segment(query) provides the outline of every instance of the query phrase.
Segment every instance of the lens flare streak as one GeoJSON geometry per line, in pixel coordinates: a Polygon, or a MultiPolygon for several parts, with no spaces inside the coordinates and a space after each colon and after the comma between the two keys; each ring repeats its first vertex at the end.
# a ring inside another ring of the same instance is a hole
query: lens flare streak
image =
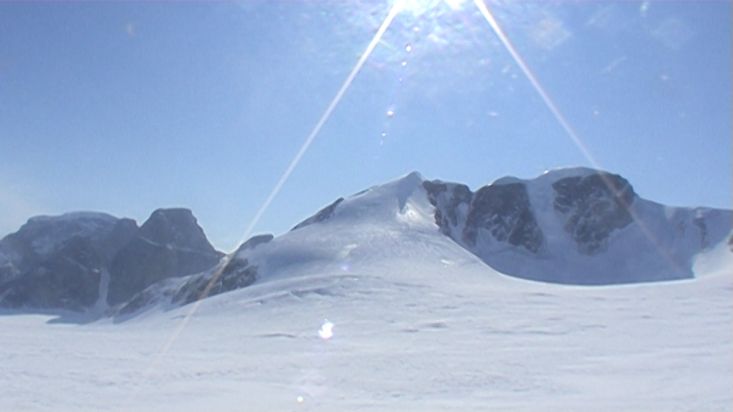
{"type": "Polygon", "coordinates": [[[474,3],[482,15],[520,69],[536,91],[555,118],[587,160],[596,168],[600,168],[599,165],[573,128],[556,105],[522,57],[515,48],[498,23],[486,5],[483,0],[474,0],[474,3]]]}
{"type": "MultiPolygon", "coordinates": [[[[408,0],[396,0],[370,42],[318,121],[255,215],[243,235],[240,244],[248,238],[257,224],[299,163],[332,114],[395,18],[401,11],[408,10],[408,0]]],[[[474,3],[486,21],[562,127],[587,160],[595,167],[600,169],[598,163],[550,97],[524,60],[514,47],[482,0],[474,0],[474,3]]],[[[232,251],[221,260],[204,290],[190,308],[168,340],[154,356],[144,373],[143,377],[147,377],[163,356],[167,353],[189,323],[193,315],[198,309],[203,299],[208,296],[212,288],[220,278],[224,269],[234,256],[232,251]]],[[[632,216],[650,240],[655,241],[661,254],[666,256],[671,263],[676,265],[672,259],[653,237],[648,229],[630,209],[632,216]]],[[[326,320],[319,332],[321,338],[328,341],[333,335],[333,324],[326,320]]],[[[463,0],[447,1],[453,10],[461,7],[463,0]]],[[[408,44],[404,50],[408,53],[413,51],[412,44],[408,44]]],[[[391,109],[387,116],[395,114],[391,109]]],[[[610,182],[605,183],[612,189],[610,182]]]]}
{"type": "Polygon", "coordinates": [[[355,78],[358,74],[392,22],[402,9],[402,5],[403,1],[397,1],[392,7],[371,41],[325,111],[308,136],[301,147],[284,172],[265,201],[260,208],[245,232],[241,241],[245,241],[251,234],[254,228],[279,192],[325,124],[331,116],[355,78]]]}
{"type": "MultiPolygon", "coordinates": [[[[596,161],[587,147],[559,109],[522,57],[515,48],[496,20],[483,0],[474,0],[474,3],[495,34],[536,91],[555,118],[573,142],[592,166],[596,169],[603,170],[598,161],[596,161]]],[[[679,265],[650,230],[646,224],[630,206],[627,209],[631,217],[637,224],[644,235],[655,247],[661,256],[673,267],[679,269],[679,265]]],[[[611,193],[618,196],[618,190],[606,175],[601,174],[601,179],[611,193]]]]}
{"type": "MultiPolygon", "coordinates": [[[[404,0],[397,0],[391,8],[372,39],[324,112],[286,169],[281,176],[264,202],[258,210],[241,239],[240,244],[250,236],[254,228],[277,195],[334,111],[375,48],[379,43],[394,19],[404,8],[404,0]]],[[[159,359],[167,353],[189,323],[192,316],[198,309],[203,299],[207,297],[211,289],[221,276],[224,269],[232,258],[235,252],[231,252],[222,259],[203,292],[202,292],[197,301],[192,304],[190,309],[170,337],[150,363],[144,374],[145,377],[153,370],[159,359]]]]}

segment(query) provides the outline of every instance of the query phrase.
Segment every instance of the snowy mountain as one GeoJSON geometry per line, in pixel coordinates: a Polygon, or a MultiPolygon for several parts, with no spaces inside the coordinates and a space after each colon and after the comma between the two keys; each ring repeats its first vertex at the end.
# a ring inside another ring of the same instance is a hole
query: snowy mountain
{"type": "Polygon", "coordinates": [[[533,180],[503,178],[472,193],[465,185],[435,181],[423,183],[431,203],[436,206],[435,217],[441,231],[478,256],[488,264],[503,273],[528,279],[569,284],[610,284],[693,278],[692,262],[697,255],[729,237],[733,223],[730,211],[705,208],[673,208],[654,203],[638,196],[631,185],[621,176],[584,168],[570,168],[547,173],[533,180]]]}
{"type": "Polygon", "coordinates": [[[473,272],[488,281],[509,276],[545,282],[578,285],[603,285],[694,278],[696,259],[730,238],[733,213],[721,209],[666,207],[641,198],[622,176],[585,168],[554,170],[530,181],[506,177],[473,191],[463,184],[425,180],[418,172],[333,202],[280,237],[265,235],[250,239],[227,258],[212,248],[190,211],[183,209],[158,210],[138,229],[133,221],[104,215],[76,214],[31,219],[20,231],[0,241],[1,273],[0,302],[3,306],[76,309],[112,305],[112,312],[122,320],[153,304],[178,307],[208,296],[282,279],[302,278],[326,272],[343,274],[401,267],[443,269],[452,281],[462,281],[456,273],[473,272]]]}
{"type": "Polygon", "coordinates": [[[425,180],[417,173],[412,173],[396,181],[372,188],[345,199],[339,199],[296,226],[293,231],[256,250],[244,250],[236,254],[237,259],[250,261],[269,276],[275,276],[296,265],[301,271],[315,261],[328,261],[351,265],[357,262],[386,259],[415,253],[416,249],[433,246],[432,255],[439,261],[442,254],[459,247],[469,251],[497,271],[507,275],[553,283],[582,284],[612,284],[693,278],[693,260],[699,254],[726,240],[731,233],[732,215],[730,211],[702,208],[691,209],[666,207],[640,198],[626,180],[619,176],[587,169],[566,169],[551,172],[529,181],[506,177],[473,192],[466,185],[425,180]]]}
{"type": "Polygon", "coordinates": [[[640,198],[622,177],[589,169],[555,170],[531,181],[505,177],[474,192],[464,185],[425,180],[419,173],[412,173],[397,180],[336,200],[282,236],[253,238],[216,268],[190,277],[155,285],[139,295],[119,312],[125,316],[153,303],[176,306],[238,288],[290,278],[307,278],[324,272],[341,274],[371,272],[393,268],[411,268],[417,280],[422,272],[442,270],[454,281],[461,281],[454,273],[465,274],[468,267],[487,282],[509,276],[554,283],[581,285],[619,284],[691,278],[696,275],[693,267],[697,257],[725,241],[731,232],[731,211],[702,208],[693,209],[665,207],[640,198]]]}
{"type": "MultiPolygon", "coordinates": [[[[255,236],[206,270],[179,275],[175,251],[210,257],[210,251],[190,212],[159,212],[146,231],[136,226],[110,252],[112,257],[77,254],[109,236],[122,220],[102,219],[104,230],[81,231],[77,238],[55,235],[47,271],[70,259],[91,268],[111,268],[110,261],[129,261],[150,277],[124,291],[145,288],[107,310],[109,316],[90,323],[85,314],[38,314],[0,310],[0,339],[4,354],[0,410],[49,411],[198,411],[204,409],[261,411],[388,411],[681,410],[730,410],[733,380],[730,324],[733,320],[733,252],[723,233],[730,230],[730,211],[665,208],[640,198],[617,176],[615,191],[598,186],[591,170],[554,171],[534,180],[502,179],[474,192],[459,184],[427,181],[416,173],[335,201],[282,236],[255,236]],[[604,264],[627,270],[623,285],[570,286],[558,282],[598,283],[612,279],[604,264]],[[678,259],[671,266],[652,244],[664,245],[667,257],[678,259]],[[543,282],[521,279],[537,273],[548,273],[543,282]],[[675,236],[651,243],[643,230],[657,236],[675,236]],[[646,281],[684,277],[697,279],[657,282],[646,281]],[[684,264],[685,272],[666,271],[684,264]],[[504,263],[506,273],[492,266],[504,263]]],[[[3,300],[27,290],[26,306],[50,301],[38,298],[71,280],[51,284],[46,277],[27,281],[28,290],[17,286],[31,272],[23,272],[1,287],[3,300]]],[[[11,238],[29,250],[32,237],[23,228],[11,238]]],[[[89,287],[99,286],[100,295],[91,293],[87,303],[112,290],[95,281],[89,287]]],[[[0,246],[7,256],[11,250],[7,237],[0,246]]]]}

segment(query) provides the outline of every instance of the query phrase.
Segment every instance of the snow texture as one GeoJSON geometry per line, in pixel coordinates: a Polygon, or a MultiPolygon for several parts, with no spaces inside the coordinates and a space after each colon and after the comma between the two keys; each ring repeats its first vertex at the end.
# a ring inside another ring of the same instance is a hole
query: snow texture
{"type": "MultiPolygon", "coordinates": [[[[439,411],[630,410],[730,410],[733,400],[733,356],[731,352],[733,311],[732,254],[716,249],[701,257],[715,260],[714,269],[693,280],[619,286],[576,287],[526,281],[498,274],[446,237],[427,236],[419,230],[407,237],[403,231],[370,232],[370,223],[357,228],[365,234],[357,239],[335,235],[271,270],[271,275],[250,287],[206,299],[179,333],[191,306],[165,311],[155,309],[122,324],[101,321],[88,325],[49,323],[51,316],[31,315],[0,316],[3,372],[0,376],[0,410],[49,411],[197,411],[201,410],[294,411],[439,411]],[[334,256],[316,251],[326,243],[341,248],[334,256]],[[327,319],[333,326],[329,340],[318,335],[327,319]],[[294,262],[308,260],[307,270],[295,269],[294,262]]],[[[408,199],[391,225],[427,226],[429,222],[412,221],[408,211],[423,206],[408,199]]],[[[271,252],[289,256],[297,241],[275,241],[257,248],[272,247],[271,252]]],[[[314,229],[312,225],[292,233],[314,229]]]]}
{"type": "MultiPolygon", "coordinates": [[[[323,218],[253,247],[241,248],[233,258],[232,274],[256,272],[254,284],[178,308],[173,302],[176,292],[199,277],[211,277],[213,272],[168,279],[148,287],[135,316],[102,319],[91,323],[79,314],[33,315],[7,311],[0,313],[2,360],[0,410],[47,411],[241,411],[426,411],[511,411],[731,410],[733,379],[733,255],[725,240],[701,248],[690,263],[695,279],[610,286],[572,286],[519,279],[494,269],[438,228],[435,212],[420,175],[415,173],[342,200],[323,218]]],[[[684,230],[701,232],[686,210],[671,210],[649,202],[634,201],[635,213],[657,217],[649,223],[650,230],[666,230],[669,220],[685,223],[684,230]]],[[[555,214],[549,192],[530,187],[527,191],[547,240],[557,236],[570,243],[561,224],[550,227],[543,214],[555,214]]],[[[609,242],[606,253],[634,247],[641,233],[619,231],[609,242]],[[617,244],[617,238],[632,245],[617,244]]],[[[708,239],[731,228],[712,225],[717,212],[699,208],[694,215],[705,219],[708,239]]],[[[637,256],[637,270],[656,269],[642,256],[637,256]]],[[[693,245],[686,238],[680,241],[682,250],[693,245]]],[[[469,211],[458,208],[457,220],[469,211]]]]}

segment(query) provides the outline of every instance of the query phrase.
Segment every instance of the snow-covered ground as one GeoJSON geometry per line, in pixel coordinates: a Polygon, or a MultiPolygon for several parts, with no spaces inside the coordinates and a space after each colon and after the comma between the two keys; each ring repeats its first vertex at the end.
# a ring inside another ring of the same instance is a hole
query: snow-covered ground
{"type": "Polygon", "coordinates": [[[451,258],[437,265],[416,260],[398,270],[381,269],[370,273],[346,271],[277,279],[205,300],[183,329],[183,321],[191,305],[167,312],[154,310],[128,322],[116,324],[105,321],[85,325],[49,323],[51,316],[3,314],[0,318],[1,411],[27,411],[286,411],[563,410],[567,411],[608,410],[720,411],[733,409],[733,276],[725,270],[687,281],[606,287],[574,287],[528,282],[488,273],[469,258],[451,258]],[[332,339],[324,340],[317,333],[326,318],[334,324],[332,339]]]}
{"type": "Polygon", "coordinates": [[[258,267],[259,279],[252,286],[205,299],[199,304],[170,309],[152,308],[119,324],[110,319],[85,324],[54,322],[55,316],[0,312],[0,411],[526,411],[733,411],[733,255],[724,243],[700,256],[694,267],[696,279],[617,286],[570,286],[528,281],[499,274],[438,230],[416,175],[344,200],[332,219],[308,225],[241,254],[258,267]],[[333,325],[331,339],[326,332],[325,322],[333,325]]]}

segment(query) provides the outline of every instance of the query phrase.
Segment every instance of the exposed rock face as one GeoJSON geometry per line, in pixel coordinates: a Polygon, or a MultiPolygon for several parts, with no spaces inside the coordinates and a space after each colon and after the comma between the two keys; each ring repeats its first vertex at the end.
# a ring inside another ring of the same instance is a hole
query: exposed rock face
{"type": "Polygon", "coordinates": [[[213,267],[223,255],[211,246],[190,210],[184,209],[159,209],[154,212],[136,234],[112,260],[110,271],[111,277],[108,301],[112,305],[124,302],[153,283],[169,277],[180,277],[203,271],[213,267]]]}
{"type": "Polygon", "coordinates": [[[106,298],[111,304],[120,304],[153,283],[165,278],[183,276],[203,271],[214,266],[222,255],[211,246],[190,211],[183,209],[162,209],[156,211],[140,229],[132,219],[118,219],[102,213],[73,213],[52,217],[38,217],[30,219],[19,231],[0,240],[0,306],[15,308],[85,310],[100,304],[106,298]]]}
{"type": "Polygon", "coordinates": [[[477,191],[472,202],[463,234],[463,240],[470,245],[475,245],[479,229],[486,229],[498,242],[507,242],[512,245],[522,247],[532,252],[537,252],[543,243],[543,235],[538,226],[532,211],[525,185],[521,183],[506,184],[485,186],[477,191]]]}
{"type": "Polygon", "coordinates": [[[103,244],[112,237],[117,219],[109,215],[100,213],[79,212],[56,216],[40,216],[32,218],[15,233],[11,234],[0,240],[0,284],[11,280],[34,268],[63,248],[70,239],[77,237],[89,239],[92,244],[105,255],[115,253],[114,244],[103,244]]]}
{"type": "Polygon", "coordinates": [[[118,252],[133,239],[139,229],[136,222],[134,220],[127,218],[121,218],[116,222],[108,236],[99,240],[98,244],[107,261],[111,261],[118,252]]]}
{"type": "Polygon", "coordinates": [[[694,257],[729,237],[732,216],[730,211],[702,208],[671,208],[639,198],[630,184],[621,176],[587,168],[570,168],[549,172],[533,180],[505,177],[473,193],[464,185],[435,181],[423,183],[429,202],[434,206],[434,220],[442,232],[500,272],[517,277],[554,283],[596,285],[681,279],[694,277],[692,264],[694,257]]]}
{"type": "Polygon", "coordinates": [[[709,246],[707,228],[704,217],[701,214],[693,219],[693,224],[699,229],[700,235],[700,244],[701,248],[706,248],[709,246]]]}
{"type": "Polygon", "coordinates": [[[554,202],[554,207],[556,211],[565,216],[565,229],[577,243],[578,249],[581,253],[590,255],[604,249],[609,236],[614,230],[624,228],[633,221],[629,208],[635,197],[633,189],[629,183],[620,176],[600,172],[584,176],[567,177],[552,184],[556,194],[554,202]]]}
{"type": "Polygon", "coordinates": [[[91,306],[98,300],[100,280],[112,257],[137,229],[135,222],[128,219],[119,220],[109,215],[98,213],[79,212],[52,217],[44,216],[32,218],[17,232],[6,237],[0,241],[0,255],[7,257],[0,271],[0,306],[19,308],[81,310],[91,306]]]}
{"type": "Polygon", "coordinates": [[[495,184],[482,187],[474,194],[464,185],[443,183],[439,181],[427,181],[422,184],[427,192],[429,201],[435,206],[435,220],[441,231],[471,249],[476,247],[480,230],[485,230],[498,242],[503,242],[526,249],[531,252],[537,252],[543,244],[543,235],[533,214],[525,185],[521,183],[495,184]]]}
{"type": "Polygon", "coordinates": [[[181,287],[173,298],[173,303],[183,304],[187,304],[203,298],[246,287],[255,282],[257,274],[257,267],[252,265],[245,259],[233,257],[220,272],[216,269],[210,274],[193,277],[181,287]]]}
{"type": "Polygon", "coordinates": [[[461,218],[460,210],[462,207],[467,211],[472,199],[473,194],[466,185],[456,184],[448,184],[436,180],[436,181],[424,181],[422,186],[426,189],[430,203],[435,206],[435,221],[443,234],[450,235],[453,229],[459,226],[461,218]]]}
{"type": "Polygon", "coordinates": [[[296,230],[309,225],[327,220],[332,216],[336,208],[345,198],[339,198],[331,204],[327,206],[319,211],[313,216],[303,221],[295,226],[292,230],[296,230]]]}
{"type": "MultiPolygon", "coordinates": [[[[263,271],[282,270],[282,265],[295,266],[301,262],[300,253],[310,256],[307,243],[320,233],[327,239],[330,230],[349,230],[365,219],[378,230],[382,219],[397,219],[393,230],[433,230],[423,213],[431,213],[441,232],[503,274],[552,283],[593,285],[693,278],[692,263],[696,256],[726,240],[733,252],[733,212],[706,208],[670,208],[639,198],[629,183],[620,176],[585,168],[573,168],[551,172],[532,180],[505,177],[472,193],[466,185],[436,181],[425,181],[415,172],[395,182],[369,189],[344,202],[342,197],[294,227],[293,231],[320,222],[339,221],[338,225],[327,224],[292,234],[292,238],[270,245],[273,235],[254,236],[242,244],[227,260],[211,246],[190,210],[183,209],[157,209],[139,229],[134,221],[97,213],[78,213],[30,219],[19,231],[0,240],[0,307],[83,310],[128,316],[151,304],[179,305],[253,284],[263,271]],[[422,187],[433,209],[426,205],[422,187]]],[[[317,250],[318,259],[330,259],[338,254],[317,250]]]]}
{"type": "Polygon", "coordinates": [[[50,256],[17,278],[0,286],[0,300],[3,306],[15,308],[55,309],[80,310],[91,306],[97,301],[101,274],[105,270],[106,258],[97,248],[95,244],[87,237],[76,236],[66,241],[60,249],[52,252],[50,256]]]}
{"type": "Polygon", "coordinates": [[[250,264],[246,259],[238,258],[236,256],[226,263],[223,259],[218,266],[202,273],[193,274],[184,279],[168,278],[153,284],[135,295],[119,307],[114,316],[117,321],[121,321],[133,316],[141,310],[154,304],[169,305],[185,305],[215,295],[249,286],[257,280],[257,267],[250,264]]]}

